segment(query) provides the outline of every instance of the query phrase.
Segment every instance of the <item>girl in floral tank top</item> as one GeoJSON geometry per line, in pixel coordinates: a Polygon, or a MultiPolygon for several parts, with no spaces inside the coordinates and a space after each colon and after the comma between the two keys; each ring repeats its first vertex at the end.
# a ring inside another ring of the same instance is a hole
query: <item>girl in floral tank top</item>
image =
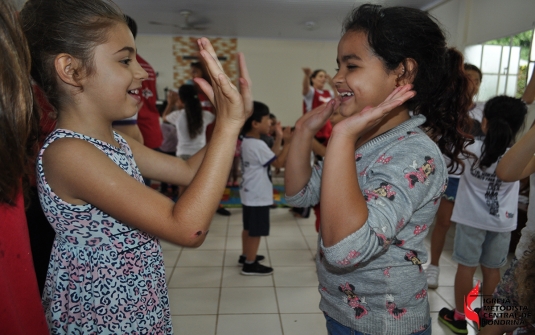
{"type": "Polygon", "coordinates": [[[147,74],[136,60],[136,46],[123,14],[111,0],[57,0],[42,6],[42,0],[28,0],[19,15],[29,43],[32,61],[32,77],[45,93],[50,103],[58,113],[57,128],[47,139],[38,157],[37,167],[40,202],[56,233],[43,296],[43,305],[51,334],[173,334],[162,254],[158,238],[189,247],[198,247],[203,243],[226,183],[238,134],[252,107],[248,76],[243,57],[239,55],[241,93],[232,84],[224,73],[210,42],[205,38],[198,40],[201,58],[205,62],[214,88],[203,79],[195,80],[213,102],[218,120],[213,134],[214,140],[187,161],[151,150],[127,136],[122,136],[112,130],[111,122],[133,116],[142,105],[138,93],[147,74]],[[181,186],[190,186],[177,203],[143,184],[142,176],[181,186]]]}

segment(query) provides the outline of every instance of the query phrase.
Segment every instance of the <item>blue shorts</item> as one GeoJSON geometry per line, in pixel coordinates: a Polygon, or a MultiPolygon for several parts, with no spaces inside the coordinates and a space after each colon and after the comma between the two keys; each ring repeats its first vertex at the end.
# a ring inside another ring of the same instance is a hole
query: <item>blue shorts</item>
{"type": "Polygon", "coordinates": [[[454,202],[456,197],[457,192],[460,178],[458,178],[448,177],[448,182],[447,187],[442,197],[447,200],[454,202]]]}
{"type": "Polygon", "coordinates": [[[506,264],[510,241],[511,236],[511,232],[493,232],[480,229],[457,223],[454,241],[454,245],[452,259],[458,263],[468,267],[476,267],[481,264],[483,266],[489,268],[500,268],[506,264]]]}

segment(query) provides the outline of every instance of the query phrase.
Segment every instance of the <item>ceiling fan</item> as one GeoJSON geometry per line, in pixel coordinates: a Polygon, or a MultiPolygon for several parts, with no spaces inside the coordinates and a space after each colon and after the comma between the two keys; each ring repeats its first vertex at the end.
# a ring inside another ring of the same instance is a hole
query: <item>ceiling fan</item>
{"type": "Polygon", "coordinates": [[[192,30],[201,31],[207,29],[206,27],[200,26],[198,25],[208,23],[208,21],[204,20],[193,21],[195,22],[190,21],[190,16],[192,12],[188,10],[182,10],[178,13],[184,18],[182,24],[172,24],[154,21],[149,21],[149,24],[155,25],[170,26],[174,27],[179,28],[182,30],[192,30]]]}

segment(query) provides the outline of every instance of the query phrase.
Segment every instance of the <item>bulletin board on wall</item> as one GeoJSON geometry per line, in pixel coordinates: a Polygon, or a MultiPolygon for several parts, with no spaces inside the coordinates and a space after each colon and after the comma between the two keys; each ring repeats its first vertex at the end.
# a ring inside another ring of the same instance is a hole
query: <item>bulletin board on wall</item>
{"type": "MultiPolygon", "coordinates": [[[[199,58],[197,41],[199,37],[191,37],[177,36],[173,38],[173,53],[175,60],[173,68],[174,87],[178,88],[187,81],[192,79],[191,77],[190,64],[199,61],[199,58]]],[[[236,53],[237,53],[237,38],[209,38],[225,72],[234,84],[238,84],[238,70],[236,53]]]]}

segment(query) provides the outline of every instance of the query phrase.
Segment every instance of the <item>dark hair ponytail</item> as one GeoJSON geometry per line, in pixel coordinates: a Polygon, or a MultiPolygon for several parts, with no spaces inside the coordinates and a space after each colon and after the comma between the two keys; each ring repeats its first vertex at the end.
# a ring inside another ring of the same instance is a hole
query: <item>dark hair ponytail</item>
{"type": "Polygon", "coordinates": [[[487,125],[486,134],[482,148],[481,156],[479,160],[479,166],[483,168],[487,168],[497,161],[501,155],[503,155],[508,147],[512,145],[517,134],[522,127],[527,111],[527,107],[525,103],[518,99],[502,95],[490,99],[485,105],[483,112],[487,125]]]}
{"type": "Polygon", "coordinates": [[[189,136],[192,140],[202,133],[203,129],[203,114],[202,107],[195,88],[193,85],[182,85],[179,89],[179,96],[182,102],[184,103],[187,120],[188,130],[189,136]]]}
{"type": "Polygon", "coordinates": [[[430,137],[436,142],[442,153],[450,159],[449,167],[450,171],[455,171],[459,165],[465,168],[460,156],[474,156],[465,150],[466,145],[473,142],[473,137],[467,133],[471,127],[471,120],[467,114],[472,103],[468,90],[469,80],[465,74],[463,56],[457,50],[447,47],[445,36],[434,18],[427,13],[417,9],[405,7],[384,7],[377,5],[365,4],[353,10],[344,23],[344,31],[359,31],[367,34],[368,43],[373,52],[382,60],[387,72],[395,70],[401,63],[408,69],[409,59],[415,62],[415,68],[405,72],[401,79],[411,78],[417,95],[407,102],[407,106],[415,114],[423,114],[426,118],[424,125],[430,137]]]}

